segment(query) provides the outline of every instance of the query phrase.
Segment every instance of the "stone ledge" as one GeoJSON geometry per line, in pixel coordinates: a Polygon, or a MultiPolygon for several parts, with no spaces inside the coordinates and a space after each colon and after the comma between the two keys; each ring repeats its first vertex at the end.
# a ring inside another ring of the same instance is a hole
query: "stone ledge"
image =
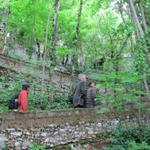
{"type": "MultiPolygon", "coordinates": [[[[68,109],[64,110],[59,110],[47,111],[29,112],[25,113],[15,112],[11,112],[11,111],[3,113],[0,114],[0,130],[5,129],[9,127],[10,128],[14,127],[17,128],[30,128],[47,126],[49,124],[53,124],[58,125],[68,123],[73,124],[77,124],[80,122],[84,122],[86,123],[91,122],[104,121],[122,118],[122,119],[135,118],[136,118],[138,114],[137,110],[128,111],[119,113],[114,112],[104,113],[99,115],[97,114],[95,109],[68,109]]],[[[149,118],[148,120],[150,120],[150,112],[148,111],[142,111],[144,115],[145,113],[148,119],[149,118]]]]}
{"type": "Polygon", "coordinates": [[[79,122],[80,121],[89,121],[87,122],[93,121],[95,114],[96,114],[94,109],[88,110],[90,109],[70,109],[66,110],[61,110],[49,111],[31,112],[24,113],[14,112],[8,111],[10,112],[1,113],[0,115],[1,129],[4,129],[8,127],[16,127],[31,128],[35,126],[38,127],[45,126],[50,123],[58,125],[59,124],[65,124],[66,122],[75,124],[79,122]]]}

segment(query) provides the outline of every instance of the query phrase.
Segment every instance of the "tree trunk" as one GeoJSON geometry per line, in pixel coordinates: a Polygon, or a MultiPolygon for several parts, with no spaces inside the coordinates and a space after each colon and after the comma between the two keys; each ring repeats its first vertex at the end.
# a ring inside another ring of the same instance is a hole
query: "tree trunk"
{"type": "Polygon", "coordinates": [[[148,30],[148,27],[146,21],[143,7],[141,3],[139,3],[139,6],[141,10],[141,12],[143,23],[144,29],[147,33],[148,30]]]}
{"type": "Polygon", "coordinates": [[[44,48],[43,57],[43,74],[45,73],[45,69],[46,65],[45,67],[46,63],[46,58],[48,51],[47,47],[48,39],[48,30],[50,22],[50,5],[48,9],[48,14],[46,27],[45,38],[44,48]]]}
{"type": "Polygon", "coordinates": [[[0,49],[1,49],[1,53],[4,54],[5,53],[8,40],[8,34],[7,30],[8,18],[10,12],[9,8],[5,8],[2,14],[3,18],[2,16],[2,23],[1,21],[2,26],[1,24],[2,28],[3,29],[1,29],[3,34],[2,35],[2,44],[1,42],[2,46],[0,49]]]}
{"type": "Polygon", "coordinates": [[[143,37],[144,35],[144,33],[140,23],[137,15],[136,10],[135,8],[132,0],[128,0],[128,3],[131,10],[133,14],[133,19],[135,22],[136,27],[137,26],[138,31],[140,35],[140,37],[143,37]]]}
{"type": "Polygon", "coordinates": [[[54,5],[54,14],[53,19],[52,30],[51,41],[51,45],[50,58],[54,66],[55,64],[56,66],[56,45],[57,39],[56,41],[57,35],[57,21],[58,17],[59,5],[59,0],[55,0],[54,5]]]}
{"type": "Polygon", "coordinates": [[[36,38],[37,51],[37,57],[39,61],[41,57],[41,55],[40,42],[39,43],[37,39],[36,38]]]}
{"type": "Polygon", "coordinates": [[[76,53],[77,53],[78,49],[79,38],[80,30],[80,25],[82,12],[83,2],[83,0],[80,0],[80,7],[78,13],[78,17],[77,21],[76,30],[74,41],[75,51],[74,49],[73,57],[72,61],[73,59],[73,64],[75,67],[76,69],[78,66],[78,57],[76,53]]]}

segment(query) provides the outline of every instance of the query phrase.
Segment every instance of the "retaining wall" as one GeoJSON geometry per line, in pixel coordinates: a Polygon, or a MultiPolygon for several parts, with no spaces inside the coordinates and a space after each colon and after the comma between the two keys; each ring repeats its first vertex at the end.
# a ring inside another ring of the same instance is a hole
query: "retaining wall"
{"type": "Polygon", "coordinates": [[[48,112],[49,111],[21,113],[17,112],[8,112],[0,114],[0,133],[6,137],[5,143],[8,145],[9,149],[14,149],[18,150],[29,149],[30,145],[33,143],[43,144],[47,146],[47,148],[53,147],[53,146],[66,143],[73,142],[83,139],[91,138],[95,138],[99,134],[109,131],[114,130],[117,126],[120,119],[124,120],[126,125],[130,125],[130,123],[137,125],[140,120],[140,123],[149,124],[150,122],[150,111],[140,111],[140,116],[138,111],[134,110],[121,113],[112,112],[108,113],[101,114],[97,114],[95,109],[69,109],[67,110],[59,110],[48,112]]]}

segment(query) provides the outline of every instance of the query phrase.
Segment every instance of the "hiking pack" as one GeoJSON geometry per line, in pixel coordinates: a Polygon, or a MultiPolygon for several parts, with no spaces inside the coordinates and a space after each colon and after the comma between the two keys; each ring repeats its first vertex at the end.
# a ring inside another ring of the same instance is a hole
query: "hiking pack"
{"type": "Polygon", "coordinates": [[[18,109],[18,100],[19,94],[20,93],[16,94],[13,96],[12,97],[10,101],[9,102],[9,109],[18,109]]]}

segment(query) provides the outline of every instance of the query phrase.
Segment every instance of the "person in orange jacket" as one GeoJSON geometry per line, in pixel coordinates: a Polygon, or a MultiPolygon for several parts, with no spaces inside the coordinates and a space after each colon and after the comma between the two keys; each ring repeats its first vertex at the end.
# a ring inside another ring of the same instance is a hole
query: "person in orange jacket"
{"type": "Polygon", "coordinates": [[[28,110],[28,101],[29,87],[30,89],[29,85],[25,84],[23,86],[22,84],[22,89],[20,93],[19,92],[18,101],[18,111],[21,112],[27,112],[28,110]]]}

